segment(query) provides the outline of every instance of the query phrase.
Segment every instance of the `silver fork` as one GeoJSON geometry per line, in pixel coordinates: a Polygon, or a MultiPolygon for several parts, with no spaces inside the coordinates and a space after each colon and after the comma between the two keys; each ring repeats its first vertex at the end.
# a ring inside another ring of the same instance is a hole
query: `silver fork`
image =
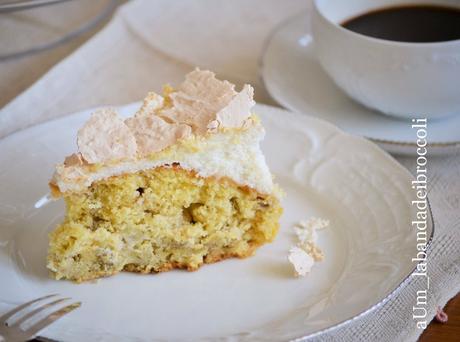
{"type": "Polygon", "coordinates": [[[75,302],[49,314],[31,326],[25,329],[21,329],[21,325],[38,314],[63,302],[71,298],[59,298],[57,294],[51,294],[28,302],[17,307],[0,317],[0,341],[15,341],[26,341],[32,339],[43,329],[68,313],[81,306],[81,302],[75,302]],[[11,318],[25,309],[36,303],[53,297],[57,298],[50,302],[40,306],[24,314],[18,316],[14,322],[11,322],[11,318]]]}

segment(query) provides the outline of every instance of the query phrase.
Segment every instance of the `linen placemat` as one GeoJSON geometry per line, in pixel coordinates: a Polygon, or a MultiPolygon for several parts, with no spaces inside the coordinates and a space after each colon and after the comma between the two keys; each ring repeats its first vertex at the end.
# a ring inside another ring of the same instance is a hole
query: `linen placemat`
{"type": "MultiPolygon", "coordinates": [[[[122,6],[107,26],[75,52],[55,66],[44,76],[0,111],[0,138],[23,128],[80,110],[102,105],[118,105],[140,100],[150,90],[160,90],[164,83],[179,83],[185,74],[196,66],[216,71],[220,77],[226,78],[239,85],[246,82],[255,85],[257,102],[273,104],[260,81],[258,73],[258,60],[265,40],[274,27],[287,18],[307,9],[308,1],[286,0],[235,0],[231,1],[215,0],[134,0],[122,6]]],[[[428,260],[428,274],[430,278],[430,286],[427,298],[427,322],[434,317],[437,307],[441,307],[460,291],[460,154],[444,157],[429,157],[429,195],[435,222],[435,234],[428,260]]],[[[343,326],[314,338],[323,341],[415,341],[421,333],[412,316],[412,308],[415,304],[417,291],[426,287],[420,277],[413,277],[388,301],[369,314],[358,318],[343,326]]],[[[412,172],[416,170],[415,156],[396,158],[412,172]]]]}

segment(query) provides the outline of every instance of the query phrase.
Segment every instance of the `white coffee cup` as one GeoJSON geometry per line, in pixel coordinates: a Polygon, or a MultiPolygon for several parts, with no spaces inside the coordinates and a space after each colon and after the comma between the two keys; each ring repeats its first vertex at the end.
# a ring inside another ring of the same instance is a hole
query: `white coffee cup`
{"type": "Polygon", "coordinates": [[[315,0],[312,17],[312,31],[316,51],[321,65],[338,86],[351,97],[363,105],[387,114],[406,118],[421,116],[429,118],[439,118],[455,114],[460,115],[460,40],[429,43],[407,43],[374,38],[353,32],[340,25],[347,20],[374,10],[401,5],[426,4],[447,6],[460,8],[460,1],[456,0],[315,0]]]}

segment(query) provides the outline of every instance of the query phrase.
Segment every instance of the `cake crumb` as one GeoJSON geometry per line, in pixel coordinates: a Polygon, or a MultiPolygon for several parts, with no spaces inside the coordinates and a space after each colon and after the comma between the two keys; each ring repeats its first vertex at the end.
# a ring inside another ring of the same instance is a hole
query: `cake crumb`
{"type": "Polygon", "coordinates": [[[324,255],[320,248],[316,245],[318,238],[316,231],[328,227],[330,223],[329,220],[313,217],[309,219],[301,221],[294,226],[294,230],[298,240],[297,245],[292,247],[289,252],[288,258],[289,262],[293,265],[296,276],[306,276],[311,270],[315,262],[321,261],[324,259],[324,255]]]}
{"type": "Polygon", "coordinates": [[[314,259],[303,249],[299,247],[295,246],[290,249],[288,259],[294,267],[295,275],[298,276],[306,276],[310,272],[312,267],[314,263],[314,259]]]}

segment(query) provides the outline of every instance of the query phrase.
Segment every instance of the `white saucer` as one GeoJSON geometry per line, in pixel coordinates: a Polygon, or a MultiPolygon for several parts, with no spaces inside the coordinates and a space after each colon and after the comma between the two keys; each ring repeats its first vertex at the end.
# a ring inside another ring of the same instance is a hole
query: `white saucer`
{"type": "MultiPolygon", "coordinates": [[[[339,89],[323,70],[317,60],[314,51],[314,43],[309,33],[309,24],[308,13],[303,13],[287,20],[275,29],[268,39],[263,52],[260,65],[262,78],[268,91],[277,102],[288,109],[323,119],[329,121],[347,132],[368,138],[376,142],[391,153],[408,154],[415,154],[416,131],[411,128],[411,120],[395,118],[378,113],[355,102],[339,89]]],[[[460,149],[460,115],[436,121],[429,121],[428,133],[430,152],[440,154],[451,153],[460,149]]],[[[419,117],[424,117],[422,112],[419,117]]]]}

